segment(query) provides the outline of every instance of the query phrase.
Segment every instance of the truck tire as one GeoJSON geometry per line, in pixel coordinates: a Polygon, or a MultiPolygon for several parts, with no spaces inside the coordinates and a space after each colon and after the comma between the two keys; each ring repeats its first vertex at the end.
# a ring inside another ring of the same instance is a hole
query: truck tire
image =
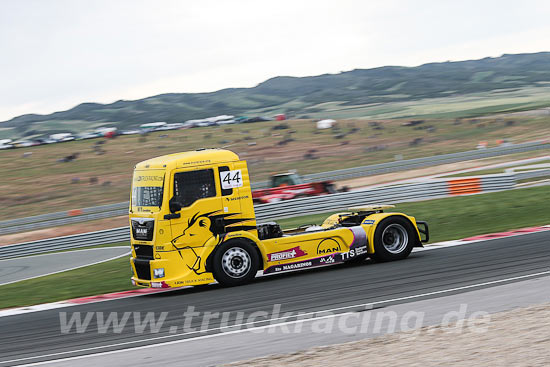
{"type": "Polygon", "coordinates": [[[416,242],[416,238],[414,229],[411,223],[405,218],[398,216],[391,216],[381,221],[376,228],[374,238],[374,254],[370,257],[379,262],[384,262],[404,259],[409,256],[416,242]]]}
{"type": "Polygon", "coordinates": [[[235,240],[231,240],[219,246],[215,253],[212,262],[212,272],[214,277],[221,285],[228,286],[235,286],[245,284],[251,281],[257,273],[260,259],[256,250],[251,244],[245,241],[235,240]]]}

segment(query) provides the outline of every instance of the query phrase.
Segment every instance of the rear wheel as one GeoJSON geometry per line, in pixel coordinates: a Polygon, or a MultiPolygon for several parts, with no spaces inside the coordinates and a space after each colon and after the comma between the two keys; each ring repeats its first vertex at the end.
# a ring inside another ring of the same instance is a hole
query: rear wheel
{"type": "Polygon", "coordinates": [[[400,260],[409,256],[416,242],[414,229],[409,221],[402,217],[396,216],[392,216],[383,220],[377,225],[374,237],[374,248],[375,252],[371,257],[378,261],[387,261],[400,260]]]}
{"type": "Polygon", "coordinates": [[[217,250],[214,256],[212,264],[212,272],[216,280],[221,284],[227,286],[232,286],[241,285],[250,282],[255,276],[258,269],[259,260],[258,253],[252,245],[244,241],[231,240],[221,245],[217,250]]]}

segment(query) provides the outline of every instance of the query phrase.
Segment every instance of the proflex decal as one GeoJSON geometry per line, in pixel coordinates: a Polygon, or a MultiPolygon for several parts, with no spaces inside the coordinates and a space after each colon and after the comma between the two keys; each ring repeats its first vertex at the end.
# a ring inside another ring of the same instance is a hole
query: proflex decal
{"type": "Polygon", "coordinates": [[[300,257],[307,255],[307,253],[303,251],[299,246],[286,250],[273,253],[266,255],[268,256],[268,260],[269,262],[285,260],[300,257]]]}

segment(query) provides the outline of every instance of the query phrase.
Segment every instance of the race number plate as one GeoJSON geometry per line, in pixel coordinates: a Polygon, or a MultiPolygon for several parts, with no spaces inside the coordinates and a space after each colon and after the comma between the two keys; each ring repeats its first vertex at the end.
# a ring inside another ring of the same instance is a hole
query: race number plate
{"type": "Polygon", "coordinates": [[[242,176],[241,169],[237,169],[239,170],[229,170],[231,171],[220,172],[220,179],[222,187],[222,189],[228,189],[242,187],[243,185],[243,181],[242,176]]]}

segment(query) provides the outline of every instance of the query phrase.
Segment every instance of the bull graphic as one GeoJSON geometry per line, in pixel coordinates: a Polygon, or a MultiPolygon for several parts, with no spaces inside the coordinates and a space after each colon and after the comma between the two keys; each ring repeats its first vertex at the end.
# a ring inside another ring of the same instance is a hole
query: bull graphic
{"type": "Polygon", "coordinates": [[[216,214],[220,211],[215,211],[201,214],[196,212],[189,220],[187,226],[180,235],[171,240],[172,245],[177,249],[180,256],[187,267],[198,275],[206,272],[205,266],[205,262],[197,252],[196,249],[203,248],[208,244],[210,246],[217,246],[222,242],[227,233],[242,230],[247,230],[256,229],[256,226],[244,226],[246,225],[235,226],[235,224],[253,220],[249,218],[229,218],[240,214],[238,213],[228,213],[216,214]]]}

